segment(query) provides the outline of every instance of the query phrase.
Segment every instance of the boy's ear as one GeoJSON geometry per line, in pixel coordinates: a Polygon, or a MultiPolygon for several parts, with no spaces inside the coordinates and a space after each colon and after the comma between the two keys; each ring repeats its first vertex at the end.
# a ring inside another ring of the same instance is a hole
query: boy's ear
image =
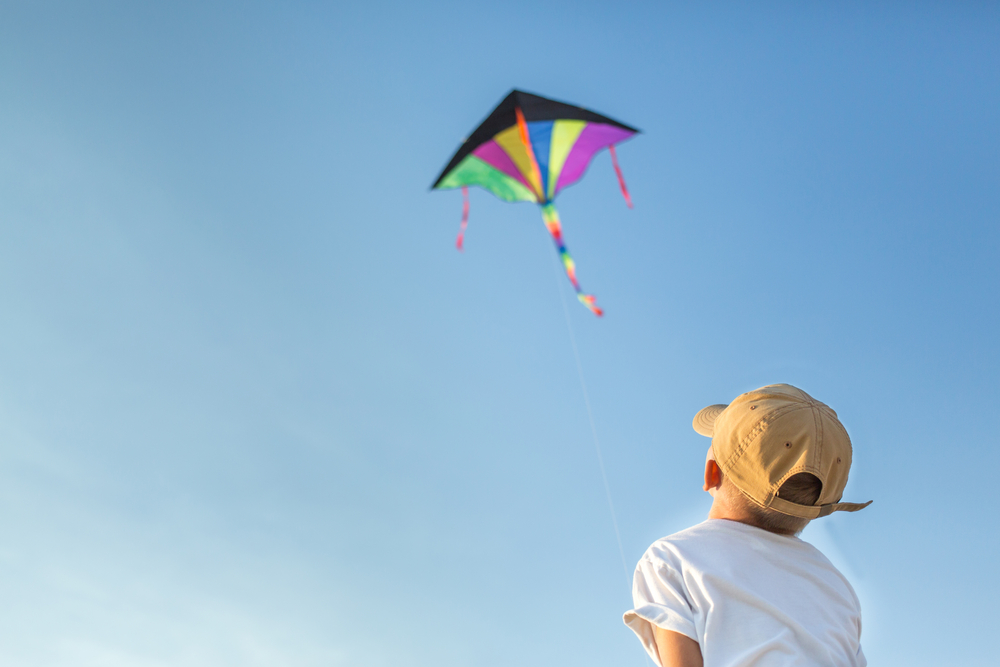
{"type": "Polygon", "coordinates": [[[723,474],[715,459],[710,458],[706,461],[705,468],[703,490],[708,491],[714,498],[714,492],[722,486],[723,474]]]}

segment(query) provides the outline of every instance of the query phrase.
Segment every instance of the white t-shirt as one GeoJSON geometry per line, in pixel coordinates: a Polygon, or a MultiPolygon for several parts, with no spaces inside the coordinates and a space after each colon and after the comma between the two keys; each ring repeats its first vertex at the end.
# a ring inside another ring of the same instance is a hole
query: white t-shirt
{"type": "Polygon", "coordinates": [[[660,665],[650,624],[691,637],[700,645],[705,667],[778,667],[821,666],[865,667],[867,663],[860,646],[861,618],[859,599],[846,579],[817,548],[797,538],[779,535],[735,521],[711,519],[651,544],[637,565],[633,588],[634,609],[624,614],[624,622],[636,633],[656,665],[660,665]]]}

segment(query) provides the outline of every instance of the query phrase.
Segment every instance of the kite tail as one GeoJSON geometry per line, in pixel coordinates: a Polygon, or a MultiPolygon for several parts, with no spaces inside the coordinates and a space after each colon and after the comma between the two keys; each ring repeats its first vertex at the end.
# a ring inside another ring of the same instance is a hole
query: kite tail
{"type": "Polygon", "coordinates": [[[577,299],[597,316],[603,316],[603,311],[596,304],[596,298],[592,295],[584,294],[577,279],[575,264],[564,243],[559,215],[554,205],[550,203],[542,205],[542,213],[544,222],[557,248],[565,271],[577,294],[577,299]]]}
{"type": "Polygon", "coordinates": [[[468,222],[469,209],[468,188],[467,186],[462,186],[463,202],[463,211],[460,229],[456,241],[456,246],[459,251],[463,251],[463,247],[464,237],[468,222]]]}
{"type": "Polygon", "coordinates": [[[619,183],[622,193],[629,208],[633,207],[632,201],[625,182],[622,172],[618,163],[614,145],[613,144],[609,146],[609,150],[611,158],[619,183]]]}

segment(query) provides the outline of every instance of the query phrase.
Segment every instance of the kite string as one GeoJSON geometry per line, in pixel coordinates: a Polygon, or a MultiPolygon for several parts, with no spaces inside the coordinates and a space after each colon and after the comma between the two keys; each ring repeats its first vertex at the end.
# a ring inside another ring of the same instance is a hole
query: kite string
{"type": "MultiPolygon", "coordinates": [[[[605,492],[611,516],[624,574],[627,591],[631,602],[632,581],[629,573],[608,481],[599,440],[591,407],[588,391],[569,312],[565,299],[564,289],[558,265],[554,265],[556,282],[574,356],[575,362],[587,412],[605,492]]],[[[643,651],[643,666],[648,667],[654,664],[647,653],[643,651]]]]}
{"type": "Polygon", "coordinates": [[[583,395],[606,497],[611,515],[613,525],[625,578],[626,588],[631,596],[631,581],[625,556],[616,515],[605,468],[599,439],[595,424],[588,391],[569,312],[566,304],[563,283],[557,266],[555,275],[561,303],[576,364],[577,372],[583,395]]]}

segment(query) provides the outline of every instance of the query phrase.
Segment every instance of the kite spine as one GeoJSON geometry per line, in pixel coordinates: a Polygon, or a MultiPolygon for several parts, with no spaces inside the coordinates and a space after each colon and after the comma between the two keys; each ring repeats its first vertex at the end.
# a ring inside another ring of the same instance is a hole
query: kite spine
{"type": "Polygon", "coordinates": [[[544,188],[540,169],[531,143],[529,132],[523,113],[520,107],[515,107],[515,113],[521,141],[528,155],[537,188],[536,194],[538,198],[539,203],[543,203],[546,199],[542,190],[544,188]]]}

